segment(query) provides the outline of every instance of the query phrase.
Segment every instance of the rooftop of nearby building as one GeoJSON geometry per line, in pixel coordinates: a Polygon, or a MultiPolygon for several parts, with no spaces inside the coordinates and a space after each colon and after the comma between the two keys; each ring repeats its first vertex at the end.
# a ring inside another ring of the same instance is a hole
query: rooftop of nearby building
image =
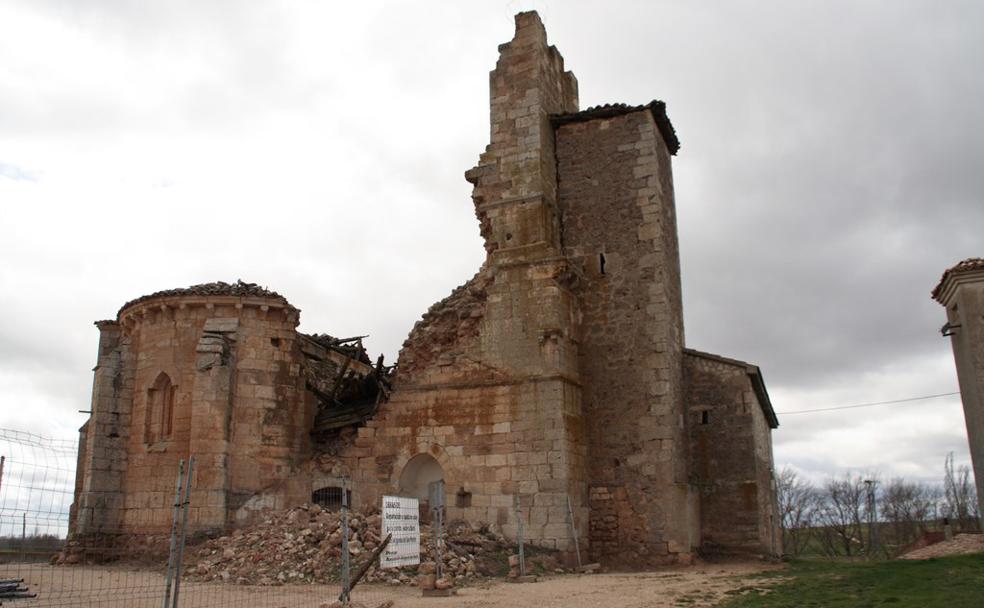
{"type": "Polygon", "coordinates": [[[717,362],[745,369],[751,381],[758,400],[769,425],[773,429],[779,427],[779,421],[768,394],[760,368],[756,365],[747,362],[689,348],[684,348],[684,354],[717,362]]]}
{"type": "Polygon", "coordinates": [[[943,290],[944,284],[950,276],[958,273],[974,271],[980,270],[984,270],[984,258],[975,257],[973,258],[968,258],[958,263],[944,272],[940,280],[931,293],[931,295],[934,299],[939,300],[943,290]]]}
{"type": "Polygon", "coordinates": [[[649,104],[633,106],[621,103],[596,106],[575,113],[555,115],[550,118],[554,127],[558,127],[568,123],[581,122],[618,116],[641,111],[648,109],[652,114],[659,130],[671,154],[675,156],[680,147],[680,142],[666,113],[665,102],[653,99],[649,104]]]}

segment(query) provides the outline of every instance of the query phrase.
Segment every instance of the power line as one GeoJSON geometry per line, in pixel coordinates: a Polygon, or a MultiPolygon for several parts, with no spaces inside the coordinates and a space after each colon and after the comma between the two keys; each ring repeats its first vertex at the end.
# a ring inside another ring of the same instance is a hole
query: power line
{"type": "Polygon", "coordinates": [[[832,407],[785,412],[777,412],[777,415],[782,415],[786,416],[790,415],[812,413],[829,411],[870,407],[874,406],[905,403],[949,396],[958,395],[959,392],[944,393],[893,400],[832,407]]]}

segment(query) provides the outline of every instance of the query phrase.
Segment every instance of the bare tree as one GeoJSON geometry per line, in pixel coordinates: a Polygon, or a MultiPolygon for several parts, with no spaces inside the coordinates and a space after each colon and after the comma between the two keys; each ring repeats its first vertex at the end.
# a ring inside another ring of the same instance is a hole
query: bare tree
{"type": "Polygon", "coordinates": [[[813,533],[816,511],[819,501],[818,490],[807,481],[800,479],[795,471],[789,467],[784,467],[777,476],[777,490],[780,519],[783,535],[783,545],[786,551],[794,555],[799,555],[809,543],[813,533]]]}
{"type": "Polygon", "coordinates": [[[864,482],[875,477],[871,475],[855,475],[848,472],[841,478],[833,478],[824,485],[817,514],[817,521],[819,525],[821,546],[828,555],[844,555],[851,556],[865,553],[870,551],[865,532],[869,519],[876,519],[869,503],[869,486],[864,482]]]}
{"type": "Polygon", "coordinates": [[[978,529],[979,519],[978,506],[975,487],[971,477],[970,468],[966,465],[954,466],[953,455],[951,451],[945,459],[944,472],[944,497],[942,509],[942,515],[950,520],[959,530],[972,531],[978,529]]]}
{"type": "MultiPolygon", "coordinates": [[[[977,493],[976,485],[973,481],[969,481],[969,492],[970,496],[969,500],[970,504],[969,514],[970,516],[971,530],[981,531],[982,516],[981,509],[981,503],[977,493]]],[[[964,467],[969,475],[971,469],[966,465],[964,467]]]]}
{"type": "Polygon", "coordinates": [[[885,524],[884,528],[891,535],[885,541],[887,551],[896,552],[904,546],[916,540],[927,531],[927,524],[936,517],[937,506],[941,495],[939,488],[923,483],[909,482],[902,478],[896,478],[883,485],[880,497],[880,514],[885,524]]]}

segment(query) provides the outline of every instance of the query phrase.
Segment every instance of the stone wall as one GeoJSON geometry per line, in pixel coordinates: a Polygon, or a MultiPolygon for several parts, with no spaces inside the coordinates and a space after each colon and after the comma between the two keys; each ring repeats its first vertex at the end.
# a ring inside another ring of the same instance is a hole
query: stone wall
{"type": "Polygon", "coordinates": [[[618,116],[569,122],[557,128],[559,196],[565,254],[581,266],[583,275],[575,290],[582,315],[579,354],[585,416],[594,423],[589,425],[590,531],[593,558],[637,563],[648,560],[663,561],[672,555],[688,555],[697,538],[697,517],[687,480],[687,449],[682,387],[683,327],[678,246],[669,150],[648,107],[618,116]]]}
{"type": "Polygon", "coordinates": [[[354,453],[360,458],[356,487],[361,493],[355,500],[377,504],[382,493],[406,494],[413,484],[402,479],[407,463],[418,454],[428,454],[441,465],[447,493],[448,518],[498,524],[510,537],[516,533],[515,505],[518,496],[523,512],[526,539],[541,545],[566,549],[571,541],[567,520],[566,495],[571,491],[570,456],[566,450],[565,436],[580,429],[564,428],[564,413],[554,411],[552,405],[565,399],[564,395],[550,394],[559,388],[553,383],[516,383],[485,386],[400,387],[384,413],[359,430],[354,453]]]}
{"type": "Polygon", "coordinates": [[[685,381],[690,422],[691,456],[694,482],[700,489],[701,550],[710,553],[747,553],[770,555],[781,553],[781,538],[778,527],[771,446],[771,424],[765,412],[770,406],[765,407],[753,384],[756,368],[745,363],[688,349],[684,357],[685,381]]]}
{"type": "Polygon", "coordinates": [[[134,359],[129,348],[130,339],[124,336],[121,327],[111,320],[95,323],[100,332],[93,386],[90,418],[80,434],[79,465],[77,473],[76,498],[72,508],[74,515],[71,524],[75,533],[83,535],[96,535],[118,532],[124,506],[123,485],[128,464],[127,442],[130,434],[134,359]]]}

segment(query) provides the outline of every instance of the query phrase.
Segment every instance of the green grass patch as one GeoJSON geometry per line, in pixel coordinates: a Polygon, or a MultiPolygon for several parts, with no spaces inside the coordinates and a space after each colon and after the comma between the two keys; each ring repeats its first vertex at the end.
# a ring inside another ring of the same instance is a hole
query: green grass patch
{"type": "Polygon", "coordinates": [[[719,604],[720,608],[871,608],[879,607],[902,608],[981,608],[984,604],[984,553],[924,560],[902,560],[867,562],[856,562],[825,560],[795,560],[787,570],[760,575],[761,586],[753,584],[731,593],[732,597],[719,604]]]}

